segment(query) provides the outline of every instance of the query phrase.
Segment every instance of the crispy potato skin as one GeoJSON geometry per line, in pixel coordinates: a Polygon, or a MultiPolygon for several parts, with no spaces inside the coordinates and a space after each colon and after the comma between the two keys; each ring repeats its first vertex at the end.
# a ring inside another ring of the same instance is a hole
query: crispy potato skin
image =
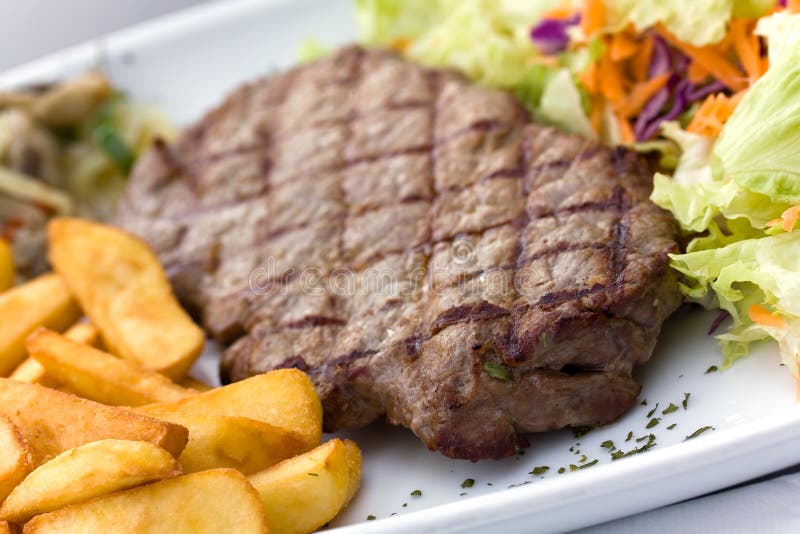
{"type": "Polygon", "coordinates": [[[322,432],[322,409],[320,401],[312,382],[303,372],[295,369],[282,369],[274,371],[177,401],[168,403],[161,403],[137,408],[141,413],[150,414],[185,413],[246,417],[265,422],[297,434],[303,442],[306,451],[320,445],[322,432]]]}
{"type": "Polygon", "coordinates": [[[268,532],[266,515],[256,491],[242,474],[232,469],[215,469],[161,481],[153,484],[103,497],[35,517],[25,525],[23,533],[43,533],[58,532],[62,534],[96,532],[135,532],[139,534],[161,534],[167,532],[171,534],[216,534],[226,532],[241,534],[264,534],[268,532]]]}
{"type": "Polygon", "coordinates": [[[54,330],[62,331],[77,321],[81,317],[81,312],[62,279],[58,275],[50,273],[39,277],[0,294],[0,377],[6,377],[24,361],[26,356],[24,342],[26,337],[39,326],[45,326],[54,330]]]}
{"type": "Polygon", "coordinates": [[[99,350],[71,340],[45,328],[40,328],[28,337],[26,345],[29,354],[44,367],[55,380],[84,398],[114,406],[138,406],[158,402],[176,400],[195,395],[195,391],[175,384],[166,377],[154,371],[146,369],[134,362],[118,358],[99,350]]]}
{"type": "Polygon", "coordinates": [[[11,249],[9,244],[5,239],[0,239],[0,294],[13,286],[15,271],[14,261],[11,249]]]}
{"type": "Polygon", "coordinates": [[[169,452],[148,442],[121,440],[100,440],[66,451],[33,471],[12,491],[0,508],[0,519],[16,523],[24,523],[34,516],[115,492],[139,486],[146,483],[171,477],[181,474],[181,465],[169,452]]]}
{"type": "Polygon", "coordinates": [[[35,467],[33,450],[30,444],[10,418],[0,413],[0,503],[2,503],[13,490],[35,467]]]}
{"type": "Polygon", "coordinates": [[[358,488],[361,472],[361,455],[354,443],[337,439],[333,439],[305,454],[292,458],[261,472],[251,475],[249,479],[258,492],[265,508],[270,525],[274,532],[287,533],[305,533],[314,531],[333,519],[350,501],[358,488]]]}
{"type": "Polygon", "coordinates": [[[188,441],[188,430],[184,427],[142,415],[125,408],[111,407],[41,386],[0,378],[0,412],[12,420],[32,446],[36,463],[40,464],[65,451],[93,441],[105,439],[125,439],[150,442],[167,450],[175,457],[179,456],[188,441]]]}
{"type": "MultiPolygon", "coordinates": [[[[23,361],[9,377],[14,380],[40,385],[57,389],[63,386],[58,381],[48,374],[43,366],[39,362],[29,357],[23,361]]],[[[73,325],[64,333],[64,337],[73,341],[86,345],[93,346],[97,343],[99,336],[99,331],[90,323],[86,322],[82,322],[73,325]]]]}
{"type": "Polygon", "coordinates": [[[155,255],[146,244],[134,236],[116,228],[75,218],[58,218],[48,224],[49,258],[56,271],[61,275],[87,315],[100,331],[104,343],[109,352],[136,362],[178,381],[185,375],[200,353],[205,343],[205,335],[177,302],[164,271],[155,255]]]}

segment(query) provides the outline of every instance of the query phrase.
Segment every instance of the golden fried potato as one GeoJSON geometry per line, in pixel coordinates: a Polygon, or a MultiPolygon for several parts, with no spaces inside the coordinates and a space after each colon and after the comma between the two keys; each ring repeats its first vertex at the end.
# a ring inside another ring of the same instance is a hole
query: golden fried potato
{"type": "Polygon", "coordinates": [[[189,429],[189,440],[179,459],[186,473],[222,467],[234,468],[245,474],[257,472],[305,451],[303,440],[295,434],[282,428],[249,418],[198,414],[167,413],[161,414],[150,412],[151,416],[184,426],[189,429]]]}
{"type": "Polygon", "coordinates": [[[187,388],[192,389],[199,392],[204,392],[213,389],[211,386],[201,381],[190,376],[186,376],[180,383],[183,387],[187,388]]]}
{"type": "Polygon", "coordinates": [[[15,267],[12,252],[9,243],[0,237],[0,293],[1,293],[12,287],[14,282],[15,267]]]}
{"type": "Polygon", "coordinates": [[[352,480],[361,473],[361,457],[357,447],[339,439],[333,439],[311,451],[283,462],[259,473],[250,476],[249,480],[258,491],[273,533],[307,533],[316,530],[334,518],[346,506],[355,491],[352,480]]]}
{"type": "Polygon", "coordinates": [[[169,452],[148,442],[110,439],[89,443],[63,453],[32,471],[9,495],[0,508],[0,519],[16,523],[24,523],[34,516],[115,492],[140,486],[146,483],[176,476],[181,474],[181,466],[169,452]]]}
{"type": "Polygon", "coordinates": [[[0,294],[0,377],[7,377],[25,358],[24,340],[36,327],[43,326],[60,331],[65,329],[79,319],[80,311],[61,278],[54,274],[47,274],[0,294]]]}
{"type": "Polygon", "coordinates": [[[265,422],[297,434],[303,440],[304,450],[309,450],[321,443],[322,423],[322,410],[320,400],[312,383],[304,373],[295,369],[280,369],[220,388],[218,388],[184,399],[169,403],[162,403],[136,408],[140,413],[161,415],[171,413],[221,415],[245,417],[265,422]]]}
{"type": "Polygon", "coordinates": [[[157,402],[177,400],[198,394],[196,391],[181,387],[155,371],[145,369],[135,362],[121,359],[94,348],[70,340],[59,334],[41,327],[27,338],[26,347],[30,356],[40,363],[55,380],[64,385],[70,390],[85,398],[113,406],[138,406],[157,402]]]}
{"type": "Polygon", "coordinates": [[[125,408],[107,406],[72,395],[36,385],[0,378],[0,411],[11,419],[31,445],[37,465],[65,451],[90,442],[106,439],[118,439],[150,442],[169,451],[177,459],[188,441],[188,430],[184,427],[142,415],[125,408]]]}
{"type": "Polygon", "coordinates": [[[176,381],[183,377],[201,352],[205,341],[204,333],[191,319],[178,303],[158,259],[144,242],[126,232],[109,226],[73,218],[53,219],[47,227],[50,245],[49,258],[55,269],[62,277],[92,322],[100,330],[103,341],[108,351],[123,358],[139,362],[145,367],[159,372],[176,381]]]}
{"type": "Polygon", "coordinates": [[[257,493],[242,474],[232,469],[216,469],[164,480],[150,485],[103,497],[35,517],[25,525],[23,533],[118,533],[135,532],[139,534],[217,534],[221,533],[260,534],[268,532],[266,515],[257,493]]]}
{"type": "MultiPolygon", "coordinates": [[[[36,384],[57,389],[63,385],[46,373],[45,368],[37,361],[29,357],[21,364],[17,368],[9,377],[11,379],[24,382],[36,384]]],[[[90,323],[85,322],[75,324],[64,333],[64,337],[73,341],[87,345],[93,345],[97,342],[99,334],[98,330],[90,323]]]]}
{"type": "Polygon", "coordinates": [[[0,534],[18,534],[20,531],[18,527],[10,524],[4,521],[0,521],[0,534]]]}
{"type": "Polygon", "coordinates": [[[362,457],[361,452],[356,443],[350,440],[344,440],[346,451],[348,467],[349,482],[347,496],[344,505],[348,505],[358,491],[360,487],[362,475],[362,457]]]}
{"type": "Polygon", "coordinates": [[[24,437],[21,432],[7,416],[0,414],[0,504],[12,491],[35,467],[33,451],[29,442],[24,437]]]}

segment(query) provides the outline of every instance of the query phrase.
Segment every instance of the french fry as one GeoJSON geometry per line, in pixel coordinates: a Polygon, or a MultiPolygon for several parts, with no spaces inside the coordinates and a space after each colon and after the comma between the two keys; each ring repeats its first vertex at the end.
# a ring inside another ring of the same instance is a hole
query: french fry
{"type": "Polygon", "coordinates": [[[84,398],[114,406],[134,406],[181,399],[198,393],[175,384],[159,373],[145,369],[135,362],[121,359],[94,348],[70,340],[50,330],[40,328],[27,338],[26,347],[30,356],[40,363],[55,380],[84,398]]]}
{"type": "Polygon", "coordinates": [[[186,388],[192,389],[199,392],[203,392],[208,391],[213,388],[209,385],[201,381],[190,376],[186,376],[181,382],[181,385],[186,388]]]}
{"type": "Polygon", "coordinates": [[[43,326],[60,331],[77,321],[80,316],[80,311],[61,278],[54,274],[47,274],[0,294],[0,377],[6,377],[26,358],[24,340],[36,327],[43,326]]]}
{"type": "Polygon", "coordinates": [[[0,504],[12,491],[35,467],[33,453],[31,446],[11,419],[0,413],[0,504]]]}
{"type": "MultiPolygon", "coordinates": [[[[47,374],[45,368],[37,361],[29,357],[21,364],[17,368],[9,377],[14,380],[41,385],[47,387],[58,388],[63,386],[51,376],[47,374]]],[[[96,328],[90,323],[76,323],[64,333],[64,337],[73,341],[87,345],[94,345],[97,341],[99,334],[96,328]]]]}
{"type": "Polygon", "coordinates": [[[187,443],[188,431],[185,427],[148,417],[124,408],[111,407],[37,385],[0,378],[0,413],[4,413],[19,429],[22,435],[30,442],[37,465],[65,451],[90,442],[106,439],[123,439],[149,442],[165,449],[177,458],[187,443]]]}
{"type": "Polygon", "coordinates": [[[304,450],[309,450],[321,443],[322,425],[322,410],[320,401],[313,384],[303,372],[295,369],[281,369],[173,402],[150,405],[137,408],[141,413],[157,416],[172,413],[218,415],[245,417],[268,423],[294,433],[303,441],[304,450]]]}
{"type": "Polygon", "coordinates": [[[189,440],[179,459],[186,473],[196,472],[221,467],[234,468],[247,475],[264,469],[305,451],[304,444],[300,437],[284,429],[250,418],[212,415],[171,413],[162,414],[152,413],[153,416],[189,428],[189,440]]]}
{"type": "Polygon", "coordinates": [[[140,486],[146,483],[176,476],[181,474],[181,465],[167,451],[148,442],[119,440],[103,440],[83,445],[63,453],[32,471],[9,495],[0,508],[0,519],[16,523],[24,523],[34,516],[115,492],[140,486]]]}
{"type": "Polygon", "coordinates": [[[311,451],[283,462],[259,473],[250,476],[249,480],[257,490],[266,511],[271,530],[280,533],[307,533],[316,530],[334,518],[348,503],[355,491],[352,480],[356,477],[360,478],[361,464],[360,452],[354,444],[349,446],[343,440],[333,439],[311,451]]]}
{"type": "Polygon", "coordinates": [[[0,237],[0,294],[13,286],[15,269],[13,257],[9,243],[0,237]]]}
{"type": "Polygon", "coordinates": [[[35,517],[25,525],[23,533],[46,533],[57,532],[61,534],[79,533],[134,532],[138,534],[214,534],[230,532],[240,534],[262,534],[268,532],[266,515],[257,493],[242,474],[232,469],[216,469],[164,480],[153,484],[96,499],[35,517]]]}
{"type": "Polygon", "coordinates": [[[108,351],[125,359],[137,361],[145,367],[159,372],[174,380],[180,380],[187,372],[200,353],[205,341],[205,335],[180,306],[172,292],[169,282],[157,258],[145,243],[131,235],[116,228],[73,218],[60,218],[49,222],[48,229],[50,247],[49,258],[55,269],[62,277],[93,323],[100,330],[102,339],[108,351]]]}
{"type": "Polygon", "coordinates": [[[0,534],[18,534],[20,531],[18,527],[10,524],[4,521],[0,521],[0,534]]]}

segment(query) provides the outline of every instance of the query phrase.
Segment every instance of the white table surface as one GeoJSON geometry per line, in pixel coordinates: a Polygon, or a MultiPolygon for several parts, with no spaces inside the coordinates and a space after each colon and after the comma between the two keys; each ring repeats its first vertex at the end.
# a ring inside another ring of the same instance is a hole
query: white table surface
{"type": "MultiPolygon", "coordinates": [[[[707,532],[742,533],[759,532],[763,533],[800,532],[800,467],[792,469],[744,486],[582,530],[582,534],[623,534],[645,532],[649,534],[707,532]]],[[[0,0],[0,71],[26,62],[48,53],[132,24],[203,2],[199,0],[0,0]]]]}

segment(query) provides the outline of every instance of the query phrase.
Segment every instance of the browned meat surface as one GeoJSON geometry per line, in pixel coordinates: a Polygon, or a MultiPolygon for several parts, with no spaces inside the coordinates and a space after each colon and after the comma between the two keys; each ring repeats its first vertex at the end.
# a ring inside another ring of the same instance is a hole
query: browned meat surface
{"type": "Polygon", "coordinates": [[[280,367],[297,367],[311,374],[323,401],[326,428],[360,427],[382,417],[413,430],[429,447],[460,459],[501,458],[525,444],[524,434],[568,426],[600,425],[616,419],[632,405],[640,387],[631,377],[632,367],[649,359],[663,320],[681,300],[666,254],[676,250],[676,225],[669,215],[649,202],[650,171],[637,155],[529,123],[526,113],[509,94],[472,85],[455,73],[416,66],[385,52],[349,47],[323,60],[240,87],[171,146],[157,146],[138,163],[117,221],[146,239],[159,253],[181,298],[199,312],[208,331],[229,345],[222,362],[223,380],[235,380],[280,367]]]}

